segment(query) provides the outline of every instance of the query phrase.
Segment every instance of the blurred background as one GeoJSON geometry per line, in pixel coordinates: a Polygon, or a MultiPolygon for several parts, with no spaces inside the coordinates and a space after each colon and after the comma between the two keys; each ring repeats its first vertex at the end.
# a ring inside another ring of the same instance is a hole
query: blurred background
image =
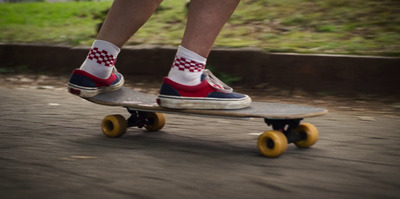
{"type": "MultiPolygon", "coordinates": [[[[326,0],[322,1],[308,0],[242,0],[238,8],[224,28],[217,41],[215,46],[230,47],[256,47],[268,52],[284,52],[367,55],[400,56],[400,2],[396,0],[326,0]]],[[[85,45],[90,45],[95,36],[98,26],[104,18],[112,1],[89,1],[43,0],[39,1],[31,0],[0,0],[0,26],[1,30],[0,42],[37,42],[50,44],[85,45]]],[[[178,45],[183,34],[187,9],[187,1],[165,0],[155,14],[134,37],[126,45],[148,44],[161,45],[178,45]]]]}

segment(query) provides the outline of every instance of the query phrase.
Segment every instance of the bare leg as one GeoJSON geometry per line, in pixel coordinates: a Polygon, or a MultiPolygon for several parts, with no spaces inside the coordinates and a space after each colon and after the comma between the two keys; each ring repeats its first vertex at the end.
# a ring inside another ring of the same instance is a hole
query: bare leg
{"type": "Polygon", "coordinates": [[[114,44],[120,48],[124,45],[127,41],[150,17],[158,6],[163,0],[115,0],[105,21],[97,37],[98,40],[104,40],[114,44]]]}
{"type": "Polygon", "coordinates": [[[187,26],[185,32],[181,45],[186,48],[206,58],[207,58],[214,43],[219,33],[224,25],[230,17],[236,8],[240,0],[192,0],[190,3],[187,26]]]}

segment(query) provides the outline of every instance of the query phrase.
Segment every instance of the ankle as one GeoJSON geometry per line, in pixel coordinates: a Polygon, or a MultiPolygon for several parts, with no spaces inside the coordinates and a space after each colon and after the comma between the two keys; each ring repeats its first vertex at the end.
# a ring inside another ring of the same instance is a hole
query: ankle
{"type": "Polygon", "coordinates": [[[90,50],[86,59],[81,66],[80,69],[85,71],[99,78],[103,79],[108,78],[111,74],[113,70],[116,59],[120,51],[118,47],[111,43],[106,41],[100,40],[95,40],[90,50]]]}
{"type": "Polygon", "coordinates": [[[206,60],[207,59],[181,46],[179,46],[176,56],[170,71],[168,75],[168,78],[178,83],[185,85],[198,85],[201,81],[201,76],[205,67],[206,60]]]}

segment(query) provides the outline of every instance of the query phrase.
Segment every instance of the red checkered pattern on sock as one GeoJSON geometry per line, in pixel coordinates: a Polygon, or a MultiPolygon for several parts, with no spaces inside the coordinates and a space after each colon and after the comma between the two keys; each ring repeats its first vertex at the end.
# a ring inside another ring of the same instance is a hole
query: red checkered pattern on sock
{"type": "Polygon", "coordinates": [[[109,54],[108,53],[108,52],[104,50],[100,51],[97,47],[93,47],[95,48],[91,48],[89,53],[88,55],[88,59],[95,61],[99,64],[103,64],[106,66],[111,67],[115,65],[116,59],[113,55],[109,54]]]}
{"type": "Polygon", "coordinates": [[[205,65],[201,63],[196,62],[192,60],[186,59],[182,57],[175,57],[174,63],[172,67],[175,67],[182,71],[188,70],[190,72],[201,72],[205,67],[205,65]]]}

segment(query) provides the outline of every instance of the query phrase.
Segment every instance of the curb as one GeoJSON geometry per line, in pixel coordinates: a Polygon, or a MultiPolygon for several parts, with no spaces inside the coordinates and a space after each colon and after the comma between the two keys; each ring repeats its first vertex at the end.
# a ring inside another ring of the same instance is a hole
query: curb
{"type": "MultiPolygon", "coordinates": [[[[267,53],[257,49],[244,48],[238,49],[214,48],[211,53],[206,64],[216,67],[219,72],[241,77],[241,85],[262,85],[288,89],[297,89],[314,92],[357,93],[375,93],[398,96],[400,88],[398,81],[400,77],[400,58],[394,57],[367,56],[303,54],[287,53],[267,53]]],[[[36,72],[43,71],[50,71],[56,74],[69,74],[74,68],[79,67],[89,51],[89,47],[76,47],[49,45],[27,44],[0,44],[0,57],[2,61],[2,67],[28,66],[32,70],[36,72]]],[[[176,47],[142,46],[135,47],[124,47],[120,54],[116,66],[121,73],[129,75],[137,75],[161,77],[167,74],[176,52],[176,47]]]]}

